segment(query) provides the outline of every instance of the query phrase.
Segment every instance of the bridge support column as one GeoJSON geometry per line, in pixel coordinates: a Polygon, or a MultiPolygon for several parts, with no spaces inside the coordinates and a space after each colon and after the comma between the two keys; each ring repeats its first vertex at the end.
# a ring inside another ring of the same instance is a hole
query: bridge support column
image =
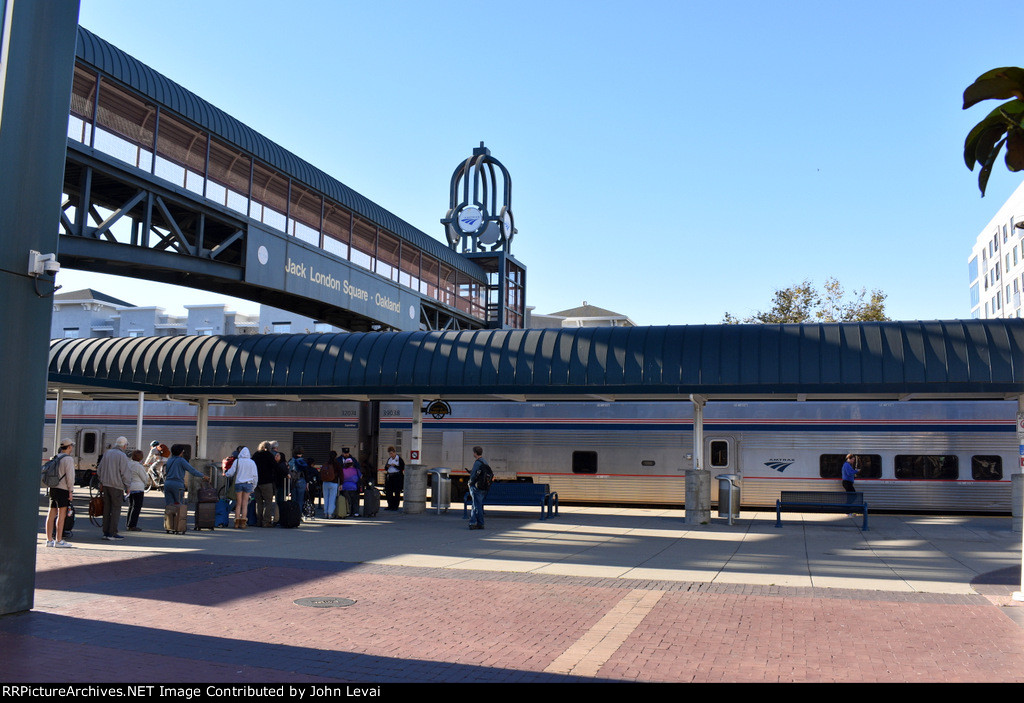
{"type": "Polygon", "coordinates": [[[16,333],[17,340],[0,345],[0,367],[7,401],[0,406],[0,439],[11,454],[0,465],[0,575],[0,615],[32,608],[39,523],[39,479],[31,467],[41,465],[40,447],[34,440],[45,421],[45,399],[53,285],[49,277],[28,275],[30,251],[56,253],[79,3],[75,0],[0,0],[0,164],[0,242],[0,299],[0,328],[16,333]]]}
{"type": "Polygon", "coordinates": [[[413,400],[411,442],[409,457],[409,461],[406,466],[403,493],[403,500],[404,512],[408,514],[420,514],[426,511],[427,467],[422,463],[423,405],[423,398],[417,395],[413,400]]]}
{"type": "Polygon", "coordinates": [[[710,502],[711,488],[710,475],[704,467],[703,449],[704,445],[703,430],[703,410],[706,403],[706,397],[691,394],[690,399],[693,406],[693,441],[694,445],[693,458],[693,468],[686,471],[685,498],[685,523],[693,525],[710,524],[710,502]]]}
{"type": "Polygon", "coordinates": [[[202,459],[209,459],[208,442],[209,408],[209,399],[204,397],[199,399],[197,406],[196,447],[196,457],[202,459]]]}

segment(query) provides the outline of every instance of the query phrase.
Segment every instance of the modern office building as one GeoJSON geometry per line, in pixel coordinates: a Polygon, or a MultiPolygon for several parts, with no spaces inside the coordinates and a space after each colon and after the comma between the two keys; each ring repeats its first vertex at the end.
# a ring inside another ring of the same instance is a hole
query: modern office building
{"type": "Polygon", "coordinates": [[[968,259],[971,316],[975,318],[1001,318],[1022,316],[1022,292],[1024,288],[1024,229],[1018,228],[1024,225],[1024,184],[1023,182],[1001,207],[989,223],[979,234],[968,259]]]}

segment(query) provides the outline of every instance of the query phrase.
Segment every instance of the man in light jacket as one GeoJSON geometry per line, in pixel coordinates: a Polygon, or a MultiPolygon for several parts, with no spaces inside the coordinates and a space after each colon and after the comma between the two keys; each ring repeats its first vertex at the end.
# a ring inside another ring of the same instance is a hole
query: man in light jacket
{"type": "Polygon", "coordinates": [[[115,439],[115,445],[105,452],[97,467],[98,478],[102,486],[102,493],[104,500],[104,509],[102,527],[103,539],[107,541],[125,539],[118,532],[118,526],[123,499],[131,484],[131,469],[130,460],[126,452],[128,441],[126,437],[122,436],[115,439]]]}

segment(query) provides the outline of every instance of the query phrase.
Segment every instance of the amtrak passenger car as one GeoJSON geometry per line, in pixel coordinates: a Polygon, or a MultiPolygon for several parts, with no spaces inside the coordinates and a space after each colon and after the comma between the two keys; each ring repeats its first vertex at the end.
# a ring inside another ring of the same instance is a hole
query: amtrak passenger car
{"type": "MultiPolygon", "coordinates": [[[[856,454],[860,472],[856,485],[873,509],[1009,513],[1011,500],[1010,477],[1019,464],[1015,429],[1016,403],[1003,401],[805,402],[709,402],[704,411],[704,465],[713,475],[740,474],[742,505],[772,507],[781,490],[841,490],[840,469],[846,454],[856,454]]],[[[452,414],[439,420],[424,415],[422,464],[462,471],[472,464],[472,446],[481,445],[498,479],[548,483],[563,502],[682,505],[684,501],[684,471],[694,466],[692,406],[684,402],[547,403],[543,402],[452,402],[452,414]]],[[[354,402],[246,402],[210,408],[209,441],[211,458],[220,459],[240,444],[252,446],[265,439],[276,439],[287,453],[296,443],[317,461],[331,449],[358,445],[358,405],[354,402]]],[[[64,403],[61,435],[77,437],[80,469],[96,459],[83,450],[108,446],[117,435],[135,436],[137,408],[134,402],[81,401],[64,403]]],[[[195,444],[195,409],[182,403],[146,402],[143,449],[153,440],[195,444]]],[[[410,461],[411,403],[380,402],[379,457],[393,444],[410,461]]],[[[43,446],[53,444],[52,401],[43,446]]],[[[712,481],[712,499],[717,501],[717,481],[712,481]]]]}

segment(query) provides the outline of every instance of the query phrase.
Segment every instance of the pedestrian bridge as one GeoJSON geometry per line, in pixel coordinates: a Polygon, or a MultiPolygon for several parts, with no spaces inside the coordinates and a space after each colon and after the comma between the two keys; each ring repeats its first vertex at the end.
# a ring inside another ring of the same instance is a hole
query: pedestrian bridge
{"type": "Polygon", "coordinates": [[[473,329],[503,326],[487,296],[487,272],[475,260],[458,253],[92,33],[79,26],[70,109],[59,249],[61,266],[205,289],[286,309],[351,330],[473,329]]]}

